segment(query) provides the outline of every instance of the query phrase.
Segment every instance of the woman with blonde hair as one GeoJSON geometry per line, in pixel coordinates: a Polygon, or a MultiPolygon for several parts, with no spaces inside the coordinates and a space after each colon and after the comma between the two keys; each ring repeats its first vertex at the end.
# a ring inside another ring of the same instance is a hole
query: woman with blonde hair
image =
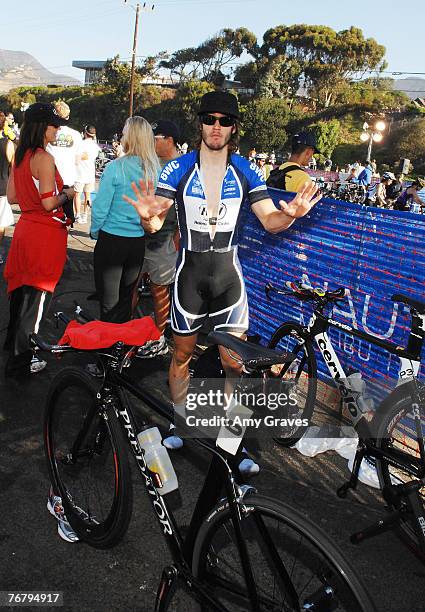
{"type": "Polygon", "coordinates": [[[104,321],[120,323],[130,320],[132,313],[132,300],[133,292],[143,265],[144,253],[144,231],[137,213],[134,208],[123,199],[124,195],[130,196],[132,192],[131,183],[140,179],[152,181],[156,184],[160,166],[155,150],[154,137],[150,124],[143,117],[133,116],[126,121],[121,142],[125,155],[107,164],[100,182],[99,191],[93,203],[90,236],[97,240],[94,252],[94,270],[96,293],[100,303],[100,318],[104,321]]]}

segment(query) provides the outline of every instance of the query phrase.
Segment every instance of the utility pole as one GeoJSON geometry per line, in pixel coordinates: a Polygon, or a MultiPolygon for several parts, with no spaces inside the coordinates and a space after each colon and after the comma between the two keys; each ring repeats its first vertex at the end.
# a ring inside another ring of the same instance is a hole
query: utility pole
{"type": "Polygon", "coordinates": [[[132,117],[133,115],[134,86],[135,70],[136,50],[137,42],[138,24],[140,8],[140,4],[137,2],[136,8],[136,12],[134,33],[132,55],[131,75],[130,84],[130,91],[129,112],[129,116],[132,117]]]}
{"type": "MultiPolygon", "coordinates": [[[[146,6],[146,2],[144,2],[142,8],[138,2],[135,8],[132,4],[136,11],[133,44],[132,53],[131,78],[130,76],[129,112],[129,116],[132,117],[133,115],[134,87],[136,54],[137,42],[138,29],[139,17],[140,10],[147,11],[153,11],[154,5],[150,6],[146,6]]],[[[127,0],[123,0],[126,4],[127,0]]]]}

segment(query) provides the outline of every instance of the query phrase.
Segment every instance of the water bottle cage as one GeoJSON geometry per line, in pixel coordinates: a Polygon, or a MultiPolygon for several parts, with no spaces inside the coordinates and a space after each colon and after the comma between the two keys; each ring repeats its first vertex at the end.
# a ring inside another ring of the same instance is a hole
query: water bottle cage
{"type": "Polygon", "coordinates": [[[349,386],[346,386],[347,391],[347,395],[342,397],[342,404],[347,407],[349,407],[349,405],[354,403],[359,413],[364,414],[369,413],[370,409],[367,404],[364,397],[362,392],[354,390],[349,386]]]}
{"type": "Polygon", "coordinates": [[[163,482],[159,473],[151,471],[148,466],[147,471],[149,472],[148,473],[152,480],[154,484],[155,488],[162,488],[163,486],[163,482]]]}

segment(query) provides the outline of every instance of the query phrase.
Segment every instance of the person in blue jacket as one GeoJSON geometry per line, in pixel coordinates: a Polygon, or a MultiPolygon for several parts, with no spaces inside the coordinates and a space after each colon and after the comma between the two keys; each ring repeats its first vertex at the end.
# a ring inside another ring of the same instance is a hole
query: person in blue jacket
{"type": "Polygon", "coordinates": [[[156,182],[160,169],[160,163],[155,151],[154,136],[150,125],[143,117],[133,116],[126,121],[121,142],[125,155],[109,163],[106,167],[102,176],[97,196],[93,203],[90,236],[97,241],[94,251],[94,270],[96,293],[100,302],[100,317],[102,321],[121,323],[130,320],[132,315],[132,299],[134,290],[142,268],[144,256],[144,231],[138,214],[134,208],[123,200],[124,195],[133,195],[131,184],[141,179],[156,182]]]}
{"type": "Polygon", "coordinates": [[[372,167],[369,161],[365,161],[365,166],[358,176],[356,182],[361,185],[365,187],[367,187],[371,184],[373,172],[372,167]]]}

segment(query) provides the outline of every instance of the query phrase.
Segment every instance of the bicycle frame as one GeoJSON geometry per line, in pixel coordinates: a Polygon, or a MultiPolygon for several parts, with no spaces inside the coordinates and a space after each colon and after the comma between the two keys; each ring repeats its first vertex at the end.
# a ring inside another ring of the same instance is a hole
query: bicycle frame
{"type": "MultiPolygon", "coordinates": [[[[99,408],[107,419],[107,408],[112,406],[140,471],[150,500],[173,560],[173,566],[168,566],[164,570],[157,594],[156,611],[161,612],[166,610],[179,580],[183,580],[188,588],[196,593],[215,612],[230,612],[213,598],[202,581],[193,576],[191,569],[194,546],[197,534],[205,518],[218,502],[224,485],[225,495],[229,505],[235,536],[251,610],[255,612],[259,607],[259,601],[251,564],[242,531],[240,502],[246,493],[253,488],[242,483],[241,487],[236,483],[232,468],[234,458],[224,450],[212,446],[195,437],[193,441],[213,454],[213,458],[193,512],[187,536],[183,539],[165,497],[160,495],[156,488],[162,484],[159,475],[150,471],[144,457],[144,452],[137,439],[137,425],[125,390],[140,400],[155,412],[171,422],[173,418],[173,411],[171,403],[167,404],[160,400],[145,387],[136,384],[123,370],[137,347],[125,348],[123,342],[118,342],[113,348],[106,351],[82,351],[94,353],[99,357],[106,358],[105,376],[101,387],[97,394],[97,404],[89,415],[71,452],[78,453],[78,445],[85,437],[85,428],[89,427],[91,419],[99,408]],[[116,397],[121,405],[117,406],[116,397]]],[[[294,604],[299,605],[298,599],[286,570],[282,564],[277,562],[278,555],[272,540],[268,537],[268,546],[272,554],[273,561],[280,573],[281,580],[294,604]]],[[[68,346],[52,346],[44,342],[34,334],[34,344],[43,350],[56,354],[67,352],[79,352],[68,346]]],[[[68,323],[69,319],[63,312],[55,313],[56,318],[68,323]]],[[[237,594],[241,594],[234,584],[226,581],[226,587],[237,594]]],[[[76,312],[86,320],[91,320],[78,306],[76,312]]],[[[231,431],[232,426],[229,424],[225,427],[231,431]]],[[[243,440],[243,434],[240,435],[240,446],[243,440]]],[[[265,529],[264,525],[262,530],[264,538],[265,529]]]]}
{"type": "MultiPolygon", "coordinates": [[[[421,352],[425,337],[425,314],[419,313],[414,304],[410,304],[410,311],[412,319],[407,347],[401,347],[339,322],[324,314],[325,307],[332,301],[337,302],[344,296],[340,288],[334,292],[331,298],[327,298],[326,292],[317,292],[315,296],[306,296],[314,302],[313,313],[307,326],[302,327],[301,338],[313,338],[322,356],[331,377],[335,382],[348,409],[350,419],[359,436],[359,440],[354,460],[350,479],[336,490],[339,497],[345,497],[349,489],[355,489],[358,481],[360,466],[365,457],[383,459],[389,465],[403,470],[415,479],[402,484],[393,484],[383,487],[382,494],[386,502],[397,509],[387,518],[366,529],[351,536],[351,542],[356,543],[384,532],[403,520],[404,513],[409,512],[414,516],[413,527],[418,539],[420,548],[425,556],[425,517],[419,491],[425,484],[425,453],[424,434],[421,423],[420,406],[424,404],[424,393],[420,389],[417,377],[421,361],[421,352]],[[363,400],[362,393],[353,389],[328,336],[327,331],[330,326],[342,330],[398,356],[400,363],[398,383],[396,387],[383,401],[378,410],[384,409],[387,403],[400,401],[406,397],[406,392],[410,395],[412,412],[417,438],[419,459],[392,446],[387,450],[378,446],[375,439],[371,437],[367,415],[368,410],[362,407],[363,400]],[[408,507],[398,505],[402,498],[406,501],[408,507]]],[[[284,290],[276,289],[270,284],[265,287],[267,297],[271,289],[281,294],[289,294],[284,290]]],[[[405,296],[395,295],[393,299],[399,298],[404,301],[405,296]]]]}
{"type": "MultiPolygon", "coordinates": [[[[368,449],[367,454],[374,457],[383,457],[396,468],[402,466],[418,478],[423,478],[425,474],[412,469],[415,462],[414,458],[407,464],[403,455],[396,459],[392,450],[390,454],[378,448],[370,441],[370,434],[364,410],[362,410],[360,393],[353,393],[349,381],[327,333],[329,327],[337,328],[382,348],[390,353],[398,356],[400,360],[399,383],[405,384],[414,380],[418,373],[420,365],[420,355],[424,339],[423,334],[418,333],[425,328],[425,316],[412,313],[412,324],[407,346],[404,348],[378,338],[328,317],[323,314],[323,306],[318,306],[314,311],[306,329],[309,335],[313,337],[327,367],[330,375],[336,383],[346,406],[353,425],[358,432],[361,439],[365,441],[368,449]]],[[[418,405],[420,400],[416,385],[409,385],[409,390],[412,395],[412,405],[418,405]]],[[[418,424],[419,413],[414,413],[416,428],[420,427],[420,421],[418,424]]],[[[425,462],[425,450],[420,446],[421,459],[425,462]]]]}
{"type": "MultiPolygon", "coordinates": [[[[127,391],[145,403],[149,407],[170,421],[172,416],[171,408],[153,396],[147,389],[135,384],[132,380],[117,368],[118,363],[112,361],[97,396],[99,405],[105,414],[108,407],[112,406],[124,433],[144,482],[147,493],[172,557],[174,565],[165,569],[158,592],[157,610],[165,610],[176,587],[176,580],[181,580],[216,612],[226,612],[222,605],[214,599],[201,580],[194,577],[191,570],[193,549],[198,531],[203,521],[219,500],[224,484],[225,496],[229,504],[240,559],[251,608],[253,611],[258,609],[258,596],[255,585],[251,564],[242,531],[240,508],[239,502],[249,488],[239,487],[234,478],[233,472],[225,452],[211,446],[199,439],[193,440],[214,455],[193,513],[187,535],[183,539],[165,496],[161,496],[156,488],[161,485],[159,476],[149,470],[137,437],[137,427],[130,403],[125,392],[127,391]]],[[[79,438],[84,438],[84,432],[79,438]]],[[[231,590],[233,585],[227,586],[231,590]]],[[[90,426],[88,421],[85,426],[90,426]]]]}

